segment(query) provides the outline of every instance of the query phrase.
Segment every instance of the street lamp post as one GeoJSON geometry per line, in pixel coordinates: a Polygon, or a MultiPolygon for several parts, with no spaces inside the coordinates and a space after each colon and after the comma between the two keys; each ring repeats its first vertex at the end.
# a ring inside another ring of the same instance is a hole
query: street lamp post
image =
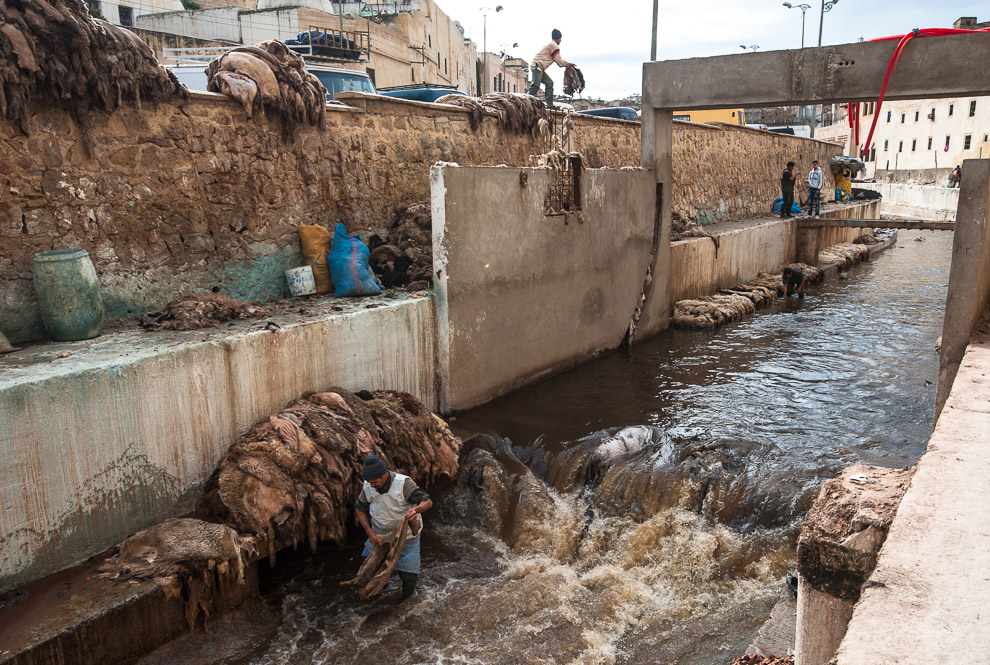
{"type": "Polygon", "coordinates": [[[804,49],[805,31],[805,15],[807,10],[811,8],[811,5],[806,4],[794,5],[789,2],[784,2],[782,5],[790,9],[800,9],[802,13],[802,25],[801,48],[804,49]]]}
{"type": "Polygon", "coordinates": [[[654,0],[653,5],[652,28],[651,61],[656,61],[657,57],[658,25],[658,10],[659,0],[654,0]]]}
{"type": "MultiPolygon", "coordinates": [[[[829,12],[839,0],[832,0],[830,1],[822,0],[822,5],[820,15],[820,21],[818,42],[818,46],[820,49],[822,43],[823,25],[824,13],[829,12]]],[[[812,117],[810,124],[810,133],[812,139],[815,135],[815,129],[817,122],[817,103],[813,107],[812,117]]]]}
{"type": "Polygon", "coordinates": [[[487,7],[480,7],[479,9],[483,14],[483,79],[482,96],[487,92],[487,66],[488,62],[487,53],[487,12],[490,11],[500,12],[504,8],[500,5],[497,5],[494,9],[487,7]]]}
{"type": "MultiPolygon", "coordinates": [[[[499,46],[501,50],[500,54],[502,74],[503,91],[508,91],[504,89],[507,87],[506,78],[506,68],[505,61],[511,56],[505,50],[509,45],[504,43],[499,46]]],[[[518,43],[514,43],[510,46],[514,49],[518,47],[518,43]]]]}

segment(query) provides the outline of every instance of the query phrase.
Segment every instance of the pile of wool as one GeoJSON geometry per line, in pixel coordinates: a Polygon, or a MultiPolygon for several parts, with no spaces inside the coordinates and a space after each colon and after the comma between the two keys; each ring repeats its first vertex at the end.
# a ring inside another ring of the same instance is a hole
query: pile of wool
{"type": "Polygon", "coordinates": [[[302,57],[277,40],[268,40],[253,46],[237,47],[210,62],[206,70],[208,90],[228,95],[240,102],[249,118],[257,111],[269,110],[281,116],[284,134],[290,135],[295,125],[305,123],[325,128],[326,100],[327,90],[316,76],[307,71],[302,57]]]}
{"type": "Polygon", "coordinates": [[[185,601],[187,622],[192,629],[200,612],[209,613],[209,600],[217,588],[230,581],[243,584],[246,563],[255,557],[255,538],[243,537],[227,526],[189,518],[173,518],[132,535],[117,547],[118,552],[101,566],[100,575],[119,581],[155,579],[170,595],[180,597],[185,601]]]}
{"type": "Polygon", "coordinates": [[[92,107],[111,112],[126,101],[155,103],[168,100],[175,94],[187,97],[188,93],[171,72],[160,66],[151,48],[133,33],[125,29],[91,17],[83,0],[7,0],[0,4],[0,115],[18,123],[26,134],[29,130],[29,100],[36,98],[59,104],[73,113],[92,107]]]}
{"type": "Polygon", "coordinates": [[[712,329],[728,322],[740,319],[755,311],[755,305],[751,299],[735,293],[720,293],[715,295],[692,299],[682,300],[675,303],[672,319],[673,325],[680,328],[697,329],[712,329]]]}
{"type": "Polygon", "coordinates": [[[487,113],[496,115],[499,129],[522,135],[530,134],[534,139],[549,132],[550,117],[545,102],[535,97],[521,93],[496,92],[487,94],[479,98],[457,95],[446,95],[437,99],[435,103],[459,106],[470,111],[470,127],[477,132],[481,124],[483,116],[487,113]]]}
{"type": "Polygon", "coordinates": [[[869,257],[869,248],[866,244],[841,243],[824,249],[819,252],[819,262],[826,264],[838,264],[841,270],[845,270],[857,262],[863,261],[869,257]]]}
{"type": "Polygon", "coordinates": [[[226,295],[209,292],[203,292],[178,298],[168,303],[161,312],[140,315],[138,319],[143,327],[148,330],[171,330],[180,331],[195,330],[212,327],[231,320],[265,317],[270,313],[258,303],[246,303],[226,295]]]}
{"type": "Polygon", "coordinates": [[[432,283],[433,261],[432,232],[432,212],[430,200],[403,203],[397,208],[395,218],[391,223],[386,237],[372,236],[369,245],[371,250],[369,259],[370,265],[385,287],[409,291],[427,290],[432,283]]]}
{"type": "Polygon", "coordinates": [[[731,665],[794,665],[794,656],[790,655],[780,655],[772,654],[767,656],[754,654],[734,658],[731,665]]]}
{"type": "Polygon", "coordinates": [[[460,442],[424,404],[406,392],[384,391],[352,393],[338,387],[325,392],[312,394],[292,402],[280,412],[261,421],[230,448],[205,486],[197,508],[198,515],[225,523],[241,533],[255,535],[272,564],[279,549],[305,542],[315,551],[319,540],[341,540],[363,482],[360,475],[363,458],[373,453],[385,460],[390,469],[410,476],[422,486],[432,485],[442,478],[453,478],[457,471],[460,442]]]}
{"type": "Polygon", "coordinates": [[[870,233],[865,233],[859,236],[855,239],[853,241],[854,244],[867,245],[874,245],[880,242],[872,232],[868,232],[870,233]]]}
{"type": "Polygon", "coordinates": [[[583,91],[585,87],[585,81],[582,71],[575,66],[565,67],[563,90],[564,94],[570,96],[583,91]]]}

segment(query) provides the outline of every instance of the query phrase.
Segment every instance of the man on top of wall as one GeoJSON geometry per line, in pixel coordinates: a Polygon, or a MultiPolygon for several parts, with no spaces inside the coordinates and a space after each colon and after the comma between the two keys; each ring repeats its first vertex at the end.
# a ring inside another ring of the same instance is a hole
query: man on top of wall
{"type": "Polygon", "coordinates": [[[530,96],[537,96],[541,82],[545,85],[545,97],[547,106],[553,108],[553,81],[545,71],[554,63],[561,67],[572,67],[576,65],[561,58],[559,45],[563,34],[555,28],[552,32],[552,41],[533,56],[532,83],[528,91],[530,96]]]}
{"type": "Polygon", "coordinates": [[[812,161],[812,168],[808,175],[809,196],[808,199],[808,216],[817,218],[820,214],[821,200],[821,192],[824,182],[824,174],[817,160],[812,161]]]}
{"type": "Polygon", "coordinates": [[[792,212],[792,208],[794,201],[794,188],[798,173],[794,168],[795,164],[793,161],[789,161],[781,177],[781,183],[782,203],[779,215],[783,218],[793,217],[792,212]]]}

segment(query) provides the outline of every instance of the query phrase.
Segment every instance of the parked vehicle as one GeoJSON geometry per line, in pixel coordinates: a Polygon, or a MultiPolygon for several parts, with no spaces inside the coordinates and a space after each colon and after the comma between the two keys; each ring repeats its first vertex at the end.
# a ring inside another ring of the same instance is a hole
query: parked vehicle
{"type": "MultiPolygon", "coordinates": [[[[376,94],[375,88],[368,75],[362,71],[311,64],[307,64],[307,70],[316,76],[328,90],[327,101],[332,100],[337,93],[347,91],[376,94]]],[[[207,91],[206,65],[202,64],[190,65],[186,64],[169,67],[181,83],[191,90],[198,91],[207,91]]]]}
{"type": "Polygon", "coordinates": [[[587,115],[617,119],[634,121],[638,119],[636,110],[630,107],[604,107],[606,108],[591,109],[579,111],[576,113],[587,115]]]}
{"type": "Polygon", "coordinates": [[[448,88],[420,87],[422,88],[409,88],[379,91],[378,94],[389,97],[400,99],[423,102],[432,103],[441,97],[452,94],[466,96],[464,92],[456,89],[448,88]]]}

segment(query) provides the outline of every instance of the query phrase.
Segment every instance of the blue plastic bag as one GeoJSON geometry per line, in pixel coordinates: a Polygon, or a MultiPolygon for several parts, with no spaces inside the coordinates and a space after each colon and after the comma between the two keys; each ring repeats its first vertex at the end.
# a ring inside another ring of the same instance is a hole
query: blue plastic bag
{"type": "Polygon", "coordinates": [[[335,290],[335,297],[349,297],[379,295],[382,291],[369,265],[369,249],[357,238],[348,234],[342,223],[337,223],[327,260],[335,290]]]}
{"type": "MultiPolygon", "coordinates": [[[[774,202],[772,209],[773,212],[780,212],[781,206],[782,208],[783,198],[779,196],[774,202]]],[[[791,212],[800,214],[802,211],[798,204],[795,201],[792,205],[791,212]]]]}

